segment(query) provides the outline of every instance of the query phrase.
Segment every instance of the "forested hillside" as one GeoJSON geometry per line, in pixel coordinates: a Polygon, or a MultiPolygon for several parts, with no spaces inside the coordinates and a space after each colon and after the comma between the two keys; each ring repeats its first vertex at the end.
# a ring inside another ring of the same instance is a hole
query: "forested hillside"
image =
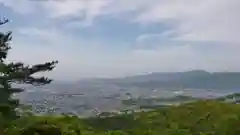
{"type": "Polygon", "coordinates": [[[240,128],[238,128],[240,121],[240,105],[236,104],[225,103],[216,101],[212,101],[200,101],[183,105],[177,107],[173,107],[158,109],[153,111],[119,115],[111,117],[99,117],[87,118],[85,119],[76,117],[64,116],[35,116],[27,115],[16,121],[14,123],[12,127],[6,130],[6,135],[32,135],[36,134],[41,135],[161,135],[230,135],[236,135],[240,134],[240,128]]]}

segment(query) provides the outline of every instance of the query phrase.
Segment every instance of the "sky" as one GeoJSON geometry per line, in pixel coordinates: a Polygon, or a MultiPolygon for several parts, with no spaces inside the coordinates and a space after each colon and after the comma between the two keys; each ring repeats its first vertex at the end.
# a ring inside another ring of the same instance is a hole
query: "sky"
{"type": "Polygon", "coordinates": [[[54,71],[42,74],[59,80],[75,80],[83,78],[106,77],[108,78],[128,76],[157,72],[171,72],[201,69],[212,72],[219,71],[240,71],[240,37],[240,0],[0,0],[0,16],[10,18],[10,23],[0,27],[1,32],[13,31],[12,49],[9,53],[8,61],[23,61],[28,65],[42,63],[53,60],[60,61],[54,71]]]}

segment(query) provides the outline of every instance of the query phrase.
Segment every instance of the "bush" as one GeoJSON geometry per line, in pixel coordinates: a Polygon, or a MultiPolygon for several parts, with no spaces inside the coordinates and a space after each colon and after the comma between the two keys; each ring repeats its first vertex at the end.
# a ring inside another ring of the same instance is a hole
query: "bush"
{"type": "Polygon", "coordinates": [[[234,104],[225,103],[213,101],[198,101],[200,102],[190,103],[176,107],[172,107],[165,109],[154,110],[154,111],[136,113],[127,115],[128,114],[104,118],[95,117],[97,118],[91,118],[81,119],[77,117],[61,116],[56,117],[52,116],[25,116],[19,119],[13,123],[11,127],[6,130],[7,132],[3,135],[33,135],[37,133],[40,135],[99,135],[166,135],[240,135],[240,128],[237,127],[240,125],[240,105],[234,104]]]}

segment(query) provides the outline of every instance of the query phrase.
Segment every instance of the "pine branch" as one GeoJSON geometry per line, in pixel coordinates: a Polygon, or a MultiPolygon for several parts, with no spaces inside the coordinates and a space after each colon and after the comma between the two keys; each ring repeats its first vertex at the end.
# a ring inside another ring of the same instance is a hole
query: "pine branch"
{"type": "Polygon", "coordinates": [[[40,72],[51,71],[54,67],[55,69],[55,67],[58,62],[59,61],[51,61],[53,62],[48,62],[44,64],[41,64],[35,65],[28,69],[27,74],[30,75],[34,74],[38,72],[40,72]]]}
{"type": "MultiPolygon", "coordinates": [[[[7,94],[19,93],[19,92],[22,92],[25,91],[22,89],[21,88],[9,88],[9,89],[6,89],[6,88],[0,88],[0,90],[1,92],[6,91],[7,94]]],[[[2,94],[2,93],[1,94],[2,94]]]]}
{"type": "Polygon", "coordinates": [[[39,64],[31,66],[33,67],[27,66],[26,66],[22,63],[21,62],[15,63],[11,63],[7,65],[1,65],[0,63],[0,69],[3,68],[5,69],[5,73],[8,73],[10,77],[11,76],[14,76],[14,73],[16,76],[17,72],[19,76],[21,73],[25,76],[29,76],[34,74],[38,72],[42,72],[51,71],[54,67],[55,69],[55,67],[58,62],[59,61],[51,61],[53,62],[48,62],[44,64],[39,64]]]}
{"type": "Polygon", "coordinates": [[[45,77],[41,77],[35,78],[37,77],[28,76],[27,78],[23,79],[15,79],[8,81],[12,83],[23,84],[30,84],[35,86],[39,86],[48,84],[52,82],[52,79],[49,79],[45,77]]]}
{"type": "Polygon", "coordinates": [[[0,21],[0,25],[1,25],[5,24],[9,22],[9,19],[4,18],[4,19],[0,21]]]}
{"type": "Polygon", "coordinates": [[[11,34],[13,33],[9,32],[7,34],[1,33],[0,34],[0,61],[3,62],[3,59],[6,59],[8,50],[12,48],[8,45],[8,42],[12,40],[11,34]]]}
{"type": "Polygon", "coordinates": [[[48,62],[44,64],[40,64],[32,66],[33,67],[26,66],[22,63],[21,62],[15,63],[11,63],[7,65],[3,64],[0,64],[0,70],[4,75],[0,77],[0,82],[5,81],[9,82],[8,83],[31,84],[36,86],[41,85],[43,85],[51,83],[52,80],[44,77],[37,78],[32,76],[33,75],[36,73],[41,72],[51,71],[55,66],[58,62],[56,61],[51,61],[53,62],[48,62]]]}
{"type": "MultiPolygon", "coordinates": [[[[34,77],[33,75],[36,73],[49,71],[53,70],[58,62],[58,61],[47,62],[43,64],[39,64],[31,66],[25,64],[21,62],[14,63],[14,62],[10,63],[6,63],[5,58],[6,60],[8,52],[10,48],[9,43],[12,39],[12,34],[11,32],[5,33],[0,32],[0,114],[5,117],[7,118],[14,119],[14,115],[16,115],[15,110],[19,105],[19,101],[17,100],[13,100],[11,97],[13,93],[23,92],[23,89],[19,88],[12,88],[11,85],[13,83],[30,84],[35,86],[49,84],[52,80],[45,77],[34,77]]],[[[4,18],[2,21],[0,19],[0,25],[2,25],[8,22],[9,20],[4,18]]]]}
{"type": "Polygon", "coordinates": [[[26,82],[24,83],[35,85],[33,86],[37,86],[49,84],[52,82],[52,79],[50,79],[45,77],[33,78],[35,77],[30,77],[24,81],[26,82]]]}

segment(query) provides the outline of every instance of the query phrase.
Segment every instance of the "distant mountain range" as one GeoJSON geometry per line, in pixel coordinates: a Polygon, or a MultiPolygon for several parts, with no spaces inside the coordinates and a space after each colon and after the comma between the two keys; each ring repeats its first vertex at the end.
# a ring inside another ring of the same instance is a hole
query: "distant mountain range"
{"type": "Polygon", "coordinates": [[[194,71],[180,72],[166,72],[154,73],[143,75],[139,75],[130,77],[111,79],[92,79],[80,81],[79,84],[84,84],[84,85],[88,84],[109,85],[115,85],[125,87],[130,87],[153,88],[151,89],[158,88],[170,88],[197,89],[223,89],[228,90],[226,89],[236,90],[240,89],[240,72],[216,72],[212,73],[202,70],[192,70],[194,71]]]}

